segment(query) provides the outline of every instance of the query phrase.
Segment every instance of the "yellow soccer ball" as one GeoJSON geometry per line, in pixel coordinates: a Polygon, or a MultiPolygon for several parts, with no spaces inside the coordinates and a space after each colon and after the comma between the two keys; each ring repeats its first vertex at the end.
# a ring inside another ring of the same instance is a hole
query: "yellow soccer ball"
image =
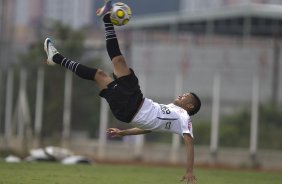
{"type": "Polygon", "coordinates": [[[110,17],[113,24],[117,26],[122,26],[128,23],[131,17],[132,13],[131,8],[126,4],[121,2],[117,2],[112,5],[111,15],[110,17]]]}

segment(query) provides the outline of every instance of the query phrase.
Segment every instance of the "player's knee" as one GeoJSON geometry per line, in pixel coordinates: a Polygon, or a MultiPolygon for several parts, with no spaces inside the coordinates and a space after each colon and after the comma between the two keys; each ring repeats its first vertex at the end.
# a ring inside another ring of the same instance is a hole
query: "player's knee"
{"type": "Polygon", "coordinates": [[[107,88],[108,84],[112,82],[113,80],[110,76],[100,69],[98,69],[95,76],[95,80],[100,90],[107,88]]]}
{"type": "Polygon", "coordinates": [[[103,71],[104,70],[98,69],[96,73],[95,78],[100,78],[98,79],[110,77],[103,71]]]}
{"type": "Polygon", "coordinates": [[[126,64],[125,60],[123,56],[118,56],[114,58],[113,58],[112,62],[115,64],[121,65],[125,65],[126,64]]]}

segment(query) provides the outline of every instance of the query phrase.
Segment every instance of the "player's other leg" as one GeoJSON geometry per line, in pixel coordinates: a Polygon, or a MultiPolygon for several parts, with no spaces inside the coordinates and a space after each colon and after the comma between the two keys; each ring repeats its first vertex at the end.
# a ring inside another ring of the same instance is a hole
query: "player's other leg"
{"type": "Polygon", "coordinates": [[[117,78],[124,76],[129,75],[131,72],[129,68],[126,63],[125,58],[123,57],[121,52],[119,46],[115,31],[114,26],[111,22],[110,16],[110,12],[112,7],[112,1],[109,1],[105,0],[105,5],[101,8],[96,11],[97,15],[101,17],[104,23],[105,29],[106,44],[106,48],[110,58],[111,58],[114,68],[114,74],[115,74],[117,78]]]}
{"type": "Polygon", "coordinates": [[[44,49],[47,55],[47,64],[50,65],[54,65],[58,64],[70,70],[80,77],[87,80],[92,80],[96,82],[100,90],[106,89],[108,84],[112,82],[113,80],[111,77],[101,70],[99,69],[94,68],[90,68],[79,63],[66,58],[59,53],[52,43],[50,38],[47,38],[44,43],[44,49]]]}

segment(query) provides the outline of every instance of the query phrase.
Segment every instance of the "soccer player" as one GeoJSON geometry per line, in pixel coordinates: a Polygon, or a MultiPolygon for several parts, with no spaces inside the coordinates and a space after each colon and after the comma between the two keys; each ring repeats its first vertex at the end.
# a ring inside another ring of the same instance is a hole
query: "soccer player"
{"type": "Polygon", "coordinates": [[[113,65],[113,79],[102,70],[94,68],[90,68],[79,63],[66,58],[60,54],[54,46],[49,38],[46,39],[44,43],[44,48],[47,54],[47,65],[54,65],[58,64],[70,70],[80,77],[84,79],[95,81],[100,91],[100,96],[106,99],[114,116],[119,120],[123,122],[128,123],[136,128],[121,130],[114,128],[110,128],[106,131],[110,136],[119,137],[130,135],[145,134],[156,131],[175,133],[182,136],[187,147],[187,157],[186,172],[181,181],[186,181],[186,183],[193,183],[197,180],[193,173],[194,161],[193,134],[192,127],[191,116],[197,113],[201,106],[201,102],[197,95],[191,92],[180,96],[171,104],[165,105],[156,103],[149,99],[144,97],[140,89],[138,79],[133,70],[129,68],[120,50],[114,27],[110,19],[110,12],[112,5],[112,1],[106,1],[104,6],[97,10],[97,15],[101,17],[104,23],[105,28],[106,48],[113,65]]]}

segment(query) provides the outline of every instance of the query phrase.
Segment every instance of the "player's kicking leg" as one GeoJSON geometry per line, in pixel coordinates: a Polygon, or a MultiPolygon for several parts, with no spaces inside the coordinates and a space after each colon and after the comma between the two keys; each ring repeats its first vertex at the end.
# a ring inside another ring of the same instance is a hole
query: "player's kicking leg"
{"type": "Polygon", "coordinates": [[[110,17],[110,13],[112,6],[112,1],[110,0],[105,0],[105,5],[101,8],[96,11],[97,15],[102,18],[105,27],[106,45],[107,51],[112,61],[114,68],[114,74],[115,74],[117,78],[124,76],[129,75],[131,72],[128,66],[127,65],[125,60],[121,53],[116,35],[115,31],[114,26],[111,22],[110,17]]]}
{"type": "Polygon", "coordinates": [[[79,63],[66,58],[60,54],[54,46],[49,38],[47,38],[44,43],[44,49],[47,55],[47,64],[50,65],[54,65],[58,64],[70,70],[76,74],[80,77],[84,79],[90,80],[94,80],[97,84],[100,90],[106,89],[108,84],[112,82],[114,80],[113,79],[102,71],[102,70],[94,68],[90,68],[83,65],[79,63]]]}

